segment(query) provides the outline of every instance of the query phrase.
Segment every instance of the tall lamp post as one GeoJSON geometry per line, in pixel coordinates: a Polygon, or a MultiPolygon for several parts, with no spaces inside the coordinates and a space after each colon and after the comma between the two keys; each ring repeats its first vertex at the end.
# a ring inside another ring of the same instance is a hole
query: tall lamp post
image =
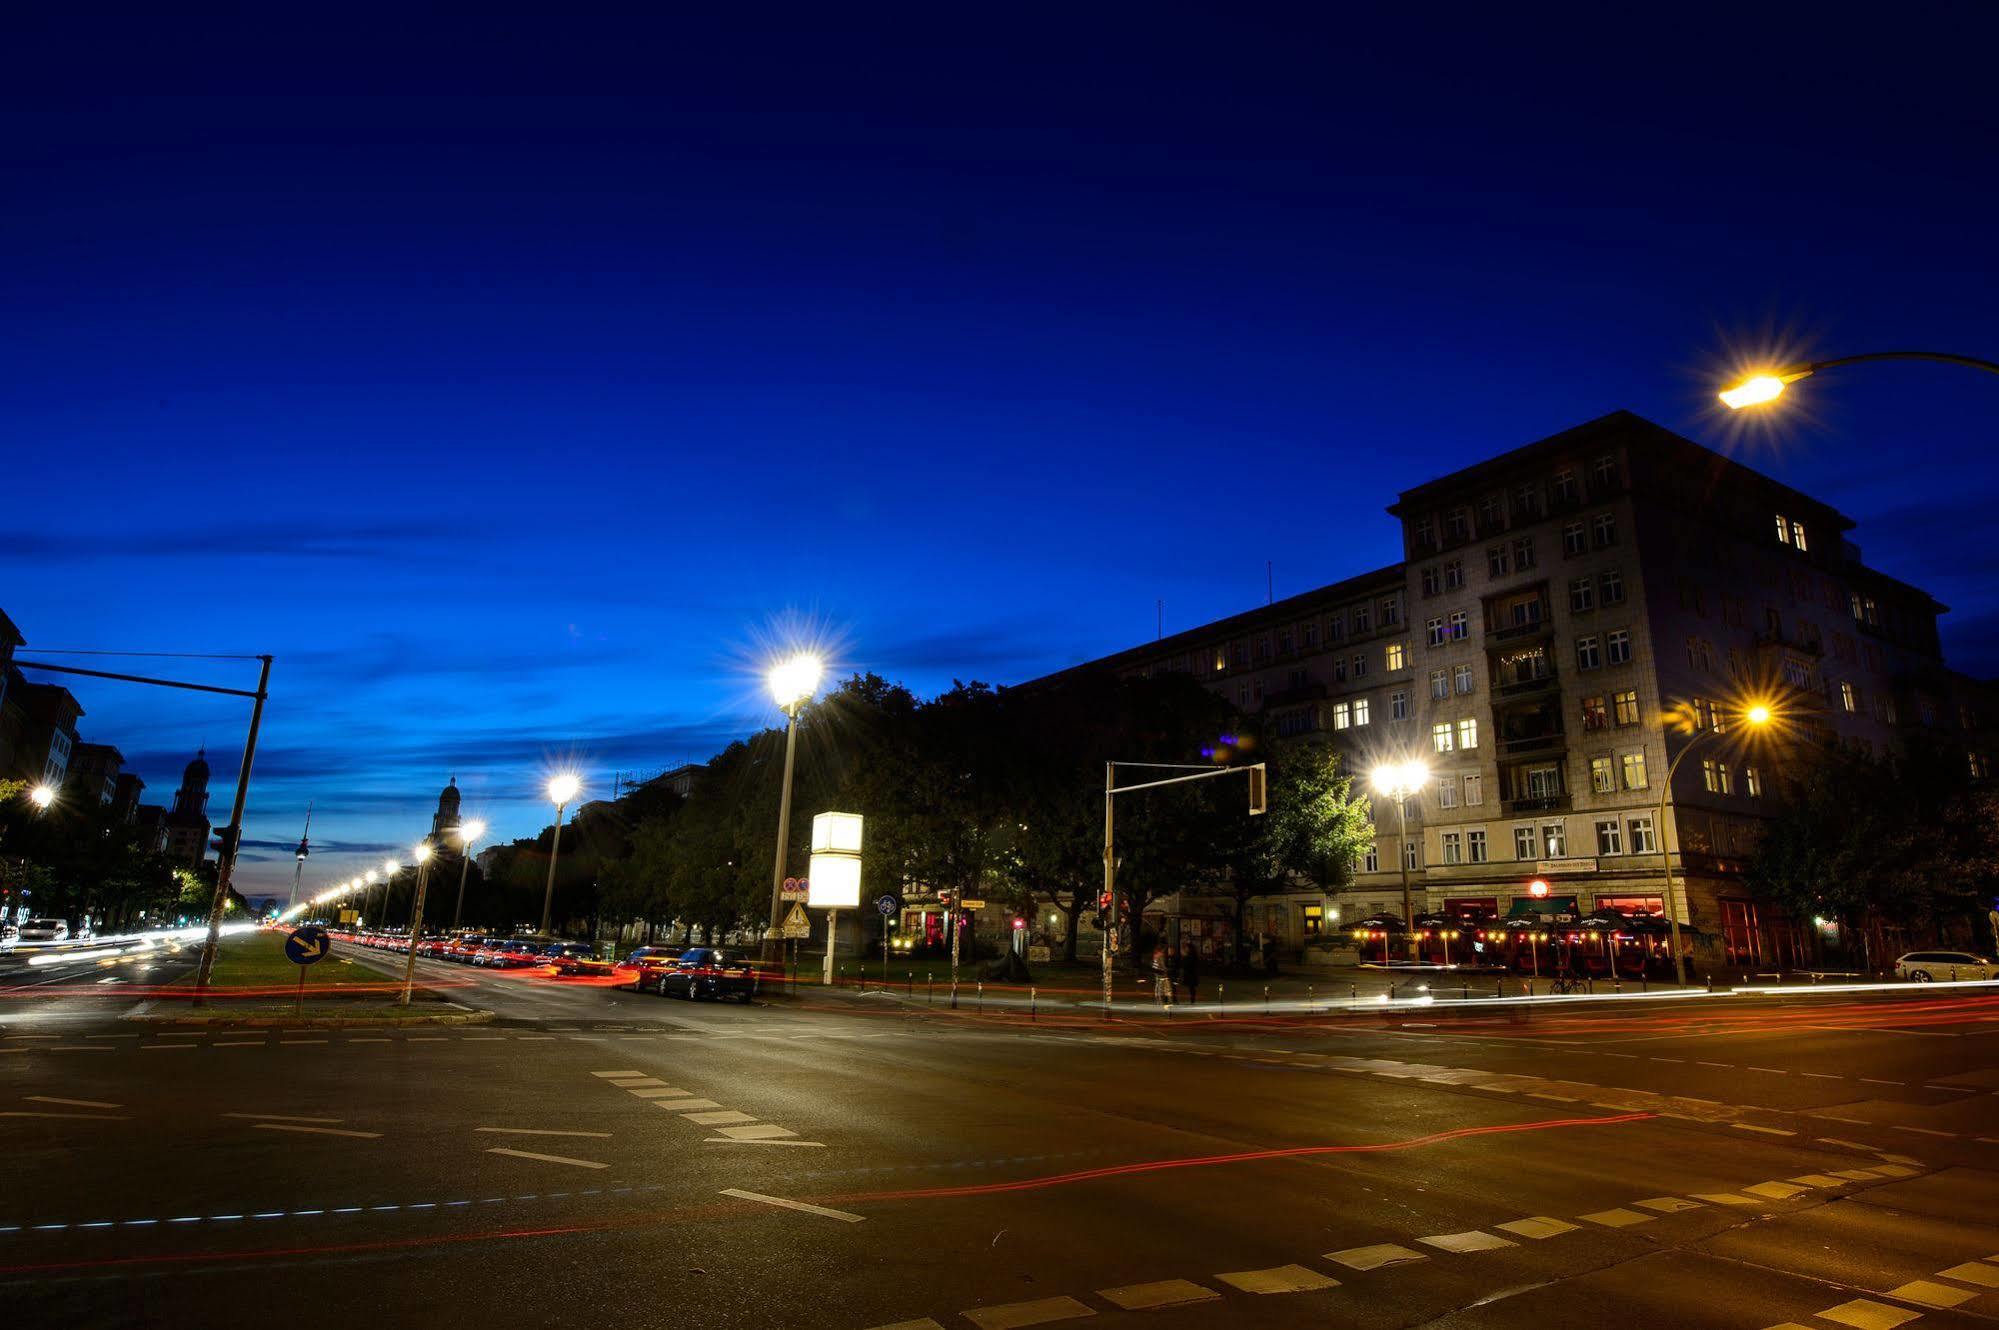
{"type": "Polygon", "coordinates": [[[404,986],[397,1000],[397,1006],[406,1007],[410,1004],[415,964],[421,935],[428,874],[428,865],[433,853],[432,847],[425,841],[415,846],[412,853],[417,869],[417,875],[413,895],[410,936],[408,944],[404,986]]]}
{"type": "MultiPolygon", "coordinates": [[[[1666,832],[1666,812],[1672,789],[1673,777],[1682,761],[1706,738],[1719,731],[1698,724],[1695,732],[1688,742],[1669,763],[1662,786],[1656,832],[1659,844],[1665,886],[1664,902],[1669,922],[1669,945],[1673,954],[1676,982],[1684,987],[1687,981],[1685,959],[1682,951],[1678,916],[1680,912],[1672,874],[1670,848],[1666,832]]],[[[1756,704],[1745,709],[1740,716],[1752,726],[1760,728],[1771,721],[1773,713],[1768,705],[1756,704]]]]}
{"type": "Polygon", "coordinates": [[[547,787],[547,795],[556,806],[554,835],[545,889],[544,907],[539,935],[547,936],[550,932],[554,883],[562,829],[567,803],[580,791],[580,779],[571,773],[562,773],[552,778],[547,787]]]}
{"type": "Polygon", "coordinates": [[[1430,779],[1430,769],[1418,759],[1404,762],[1378,765],[1370,774],[1370,785],[1377,795],[1394,800],[1397,808],[1400,841],[1398,855],[1400,863],[1406,950],[1414,960],[1415,934],[1410,874],[1410,863],[1407,821],[1407,801],[1427,785],[1430,779]]]}
{"type": "MultiPolygon", "coordinates": [[[[367,916],[372,906],[374,885],[378,879],[378,873],[374,870],[369,870],[362,875],[360,882],[364,889],[362,893],[362,910],[359,922],[365,925],[368,921],[367,916]]],[[[396,865],[390,863],[387,870],[391,875],[396,870],[396,865]]]]}
{"type": "Polygon", "coordinates": [[[474,819],[461,824],[456,834],[461,843],[461,870],[456,902],[452,920],[452,928],[455,932],[460,926],[472,844],[485,832],[486,825],[482,820],[474,819]]]}
{"type": "Polygon", "coordinates": [[[1887,360],[1923,360],[1947,363],[1999,374],[1999,362],[1949,353],[1926,351],[1884,351],[1858,354],[1766,370],[1747,378],[1717,394],[1724,404],[1735,411],[1777,400],[1790,384],[1822,370],[1859,362],[1887,360]]]}
{"type": "Polygon", "coordinates": [[[768,673],[767,679],[773,698],[787,716],[786,739],[770,909],[770,926],[762,950],[766,960],[773,956],[773,949],[781,945],[777,933],[782,921],[782,887],[785,876],[796,743],[796,723],[799,713],[818,688],[825,667],[821,657],[808,653],[800,653],[775,665],[768,673]]]}

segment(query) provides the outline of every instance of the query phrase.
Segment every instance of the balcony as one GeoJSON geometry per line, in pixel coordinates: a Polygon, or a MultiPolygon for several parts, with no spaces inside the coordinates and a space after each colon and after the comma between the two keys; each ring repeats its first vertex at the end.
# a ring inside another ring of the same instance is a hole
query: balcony
{"type": "Polygon", "coordinates": [[[1500,740],[1500,755],[1505,758],[1522,757],[1566,751],[1566,734],[1559,730],[1536,734],[1519,736],[1502,736],[1500,740]]]}
{"type": "Polygon", "coordinates": [[[1494,643],[1528,640],[1538,637],[1551,636],[1553,632],[1553,625],[1545,615],[1522,623],[1512,623],[1502,626],[1488,626],[1486,635],[1489,642],[1494,643]]]}
{"type": "Polygon", "coordinates": [[[1560,687],[1557,672],[1551,668],[1539,676],[1522,677],[1510,682],[1498,682],[1492,687],[1495,698],[1511,698],[1528,696],[1560,687]]]}
{"type": "Polygon", "coordinates": [[[1566,793],[1553,795],[1529,796],[1501,801],[1505,816],[1512,816],[1523,814],[1568,811],[1572,805],[1572,796],[1566,793]]]}

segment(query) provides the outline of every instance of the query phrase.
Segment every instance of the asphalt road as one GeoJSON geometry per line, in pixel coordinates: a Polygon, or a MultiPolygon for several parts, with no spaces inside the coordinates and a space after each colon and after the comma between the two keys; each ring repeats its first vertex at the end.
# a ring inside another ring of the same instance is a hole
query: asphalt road
{"type": "Polygon", "coordinates": [[[1022,1326],[1088,1318],[1093,1325],[1672,1327],[1989,1326],[1999,1306],[1999,992],[1966,989],[1264,1019],[1244,1012],[1103,1021],[1077,1013],[950,1012],[883,993],[724,1007],[425,963],[425,971],[470,982],[457,999],[498,1012],[493,1025],[399,1031],[173,1031],[126,1022],[130,999],[10,993],[0,1004],[0,1121],[10,1148],[0,1203],[0,1308],[13,1326],[461,1325],[506,1320],[541,1326],[1022,1326]]]}

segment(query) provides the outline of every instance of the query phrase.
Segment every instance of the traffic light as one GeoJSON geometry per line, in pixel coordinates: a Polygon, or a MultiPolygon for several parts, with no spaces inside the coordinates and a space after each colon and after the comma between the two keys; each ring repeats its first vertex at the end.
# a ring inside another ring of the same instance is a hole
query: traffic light
{"type": "Polygon", "coordinates": [[[224,827],[216,830],[211,846],[221,859],[232,860],[240,843],[241,837],[241,828],[224,827]]]}
{"type": "Polygon", "coordinates": [[[1249,815],[1263,815],[1267,810],[1266,764],[1258,763],[1246,769],[1249,782],[1249,815]]]}

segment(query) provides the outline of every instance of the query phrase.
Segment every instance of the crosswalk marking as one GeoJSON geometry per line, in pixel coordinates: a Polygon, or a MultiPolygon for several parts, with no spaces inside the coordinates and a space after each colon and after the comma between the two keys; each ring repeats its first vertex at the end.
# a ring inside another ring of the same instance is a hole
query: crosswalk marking
{"type": "Polygon", "coordinates": [[[1585,1221],[1612,1228],[1623,1227],[1648,1222],[1655,1216],[1640,1213],[1623,1207],[1618,1207],[1607,1210],[1579,1216],[1585,1221]]]}
{"type": "Polygon", "coordinates": [[[1954,1307],[1977,1296],[1974,1292],[1937,1283],[1933,1281],[1918,1279],[1889,1290],[1887,1296],[1938,1308],[1954,1307]]]}
{"type": "Polygon", "coordinates": [[[1820,1318],[1852,1327],[1856,1330],[1890,1330],[1920,1317],[1921,1313],[1863,1298],[1850,1301],[1817,1313],[1820,1318]]]}
{"type": "Polygon", "coordinates": [[[1097,1290],[1097,1295],[1123,1309],[1131,1311],[1183,1306],[1219,1300],[1221,1296],[1213,1290],[1184,1279],[1171,1279],[1097,1290]]]}
{"type": "Polygon", "coordinates": [[[1323,1258],[1359,1271],[1367,1271],[1429,1259],[1423,1254],[1395,1244],[1376,1244],[1323,1254],[1323,1258]]]}
{"type": "Polygon", "coordinates": [[[1953,1279],[1987,1288],[1999,1288],[1999,1266],[1982,1262],[1968,1262],[1938,1272],[1939,1277],[1953,1279]]]}
{"type": "Polygon", "coordinates": [[[1578,1230],[1577,1225],[1549,1217],[1536,1216],[1494,1225],[1498,1229],[1523,1237],[1539,1240],[1578,1230]]]}
{"type": "Polygon", "coordinates": [[[1243,1292],[1261,1295],[1314,1291],[1338,1286],[1338,1281],[1301,1265],[1294,1264],[1267,1269],[1216,1274],[1217,1279],[1243,1292]]]}
{"type": "Polygon", "coordinates": [[[1658,1197],[1634,1202],[1637,1206],[1663,1214],[1677,1213],[1702,1208],[1699,1202],[1678,1197],[1658,1197]]]}
{"type": "Polygon", "coordinates": [[[1021,1328],[1096,1315],[1095,1310],[1073,1297],[1059,1296],[1024,1302],[969,1309],[961,1314],[981,1330],[1017,1330],[1021,1328]]]}

